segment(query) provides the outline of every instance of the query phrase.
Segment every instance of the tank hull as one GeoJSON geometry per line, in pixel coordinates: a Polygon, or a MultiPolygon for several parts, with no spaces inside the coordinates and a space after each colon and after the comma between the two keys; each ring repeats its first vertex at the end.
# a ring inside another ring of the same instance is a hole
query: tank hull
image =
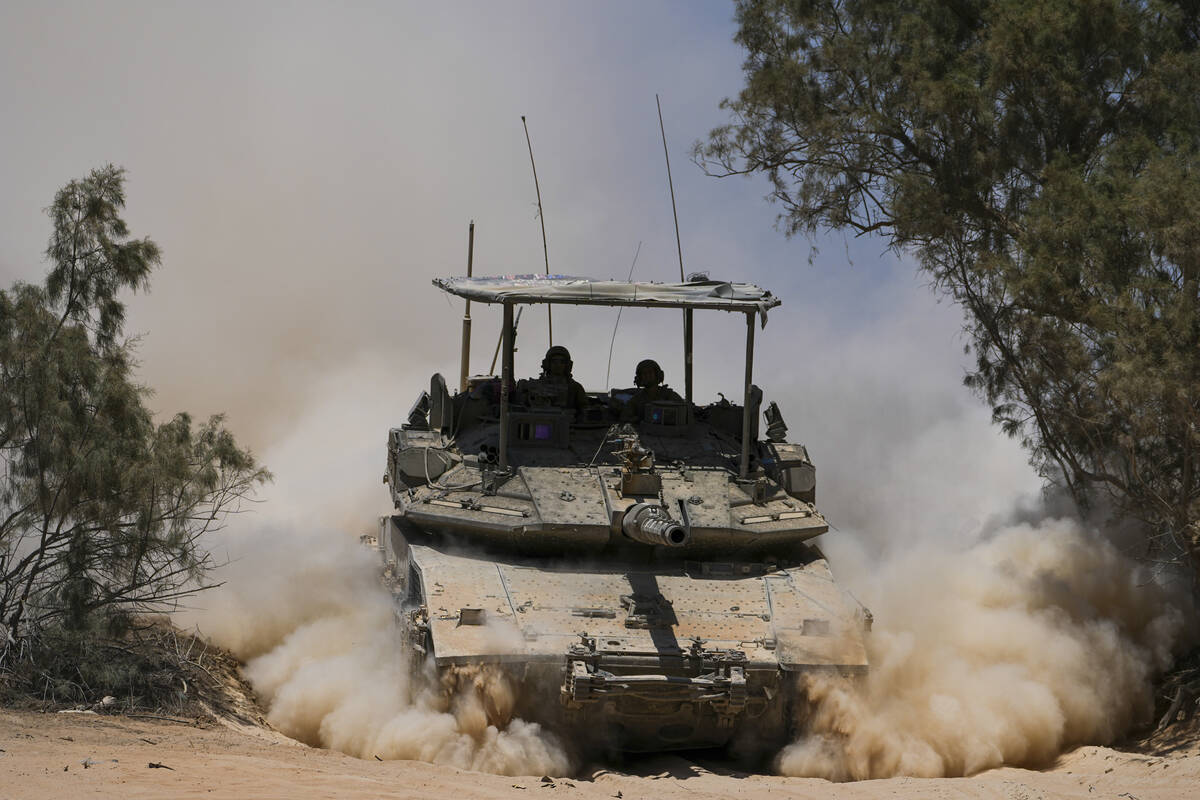
{"type": "Polygon", "coordinates": [[[514,714],[543,722],[581,746],[634,752],[724,746],[744,739],[764,748],[782,742],[795,715],[794,694],[802,673],[820,670],[856,675],[868,668],[863,635],[870,620],[859,604],[836,585],[820,552],[808,547],[810,558],[787,564],[704,560],[641,562],[603,557],[578,560],[466,551],[444,536],[423,532],[399,515],[382,518],[379,545],[414,653],[444,673],[461,667],[485,667],[502,672],[518,691],[514,714]]]}

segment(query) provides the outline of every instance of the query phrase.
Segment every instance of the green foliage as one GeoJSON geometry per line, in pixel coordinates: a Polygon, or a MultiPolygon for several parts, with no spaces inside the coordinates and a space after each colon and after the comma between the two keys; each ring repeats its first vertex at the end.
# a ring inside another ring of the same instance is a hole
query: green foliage
{"type": "Polygon", "coordinates": [[[48,212],[53,224],[53,232],[46,253],[52,266],[44,284],[49,302],[62,310],[62,320],[76,322],[92,330],[100,346],[111,346],[124,321],[124,307],[116,295],[121,288],[144,289],[148,286],[150,270],[162,261],[158,246],[148,239],[126,241],[129,229],[118,214],[124,206],[124,170],[109,166],[94,171],[85,179],[73,181],[58,192],[48,212]]]}
{"type": "Polygon", "coordinates": [[[202,588],[211,559],[202,542],[205,534],[221,525],[269,474],[238,446],[218,415],[198,426],[184,413],[158,425],[144,403],[148,391],[133,381],[131,346],[119,339],[125,314],[119,291],[146,287],[151,269],[160,262],[159,248],[148,239],[131,240],[119,214],[124,204],[123,171],[109,165],[62,189],[48,211],[54,225],[47,254],[52,266],[43,287],[20,283],[0,293],[0,663],[6,646],[51,624],[81,630],[101,622],[118,635],[136,612],[160,608],[202,588]]]}
{"type": "Polygon", "coordinates": [[[1082,505],[1106,492],[1120,512],[1142,519],[1200,570],[1200,220],[1200,4],[1122,0],[961,0],[957,2],[860,0],[746,0],[737,4],[738,40],[748,51],[744,91],[725,103],[734,120],[696,148],[696,158],[713,174],[765,173],[789,234],[839,228],[885,236],[895,248],[914,253],[937,287],[965,306],[976,367],[966,381],[992,403],[995,421],[1025,442],[1043,475],[1065,485],[1082,505]]]}

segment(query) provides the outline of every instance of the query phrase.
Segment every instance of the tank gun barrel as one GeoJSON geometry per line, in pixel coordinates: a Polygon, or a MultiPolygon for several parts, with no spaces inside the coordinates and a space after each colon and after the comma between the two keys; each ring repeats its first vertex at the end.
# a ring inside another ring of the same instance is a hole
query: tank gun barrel
{"type": "Polygon", "coordinates": [[[681,547],[690,542],[690,533],[684,526],[670,518],[662,506],[639,502],[627,511],[622,521],[622,529],[629,538],[642,543],[654,546],[681,547]]]}

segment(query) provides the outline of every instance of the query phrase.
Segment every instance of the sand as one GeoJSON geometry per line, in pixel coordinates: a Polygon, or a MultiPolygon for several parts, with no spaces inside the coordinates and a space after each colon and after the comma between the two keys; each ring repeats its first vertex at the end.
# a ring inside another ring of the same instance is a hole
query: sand
{"type": "Polygon", "coordinates": [[[889,779],[836,784],[821,780],[742,773],[728,763],[695,756],[664,755],[631,760],[619,766],[585,768],[576,777],[545,782],[541,776],[504,777],[409,761],[362,760],[331,751],[310,748],[267,729],[216,723],[175,722],[104,715],[0,711],[0,800],[90,797],[173,799],[235,797],[239,800],[278,798],[480,797],[485,798],[659,798],[909,798],[1108,798],[1134,800],[1200,797],[1200,746],[1194,736],[1182,742],[1162,743],[1147,753],[1086,746],[1066,754],[1044,772],[1005,767],[958,779],[889,779]]]}

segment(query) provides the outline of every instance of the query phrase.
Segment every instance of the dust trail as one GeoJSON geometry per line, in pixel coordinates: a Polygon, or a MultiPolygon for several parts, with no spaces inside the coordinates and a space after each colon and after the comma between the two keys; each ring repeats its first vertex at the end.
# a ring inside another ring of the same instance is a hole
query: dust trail
{"type": "Polygon", "coordinates": [[[566,774],[572,768],[565,747],[539,725],[511,717],[519,689],[501,674],[484,669],[457,668],[440,682],[431,673],[409,674],[409,654],[403,649],[388,592],[380,585],[377,556],[344,535],[325,532],[319,535],[276,530],[230,537],[234,562],[225,570],[226,585],[205,600],[207,607],[192,620],[216,643],[233,651],[245,662],[244,673],[266,707],[268,720],[282,732],[311,745],[334,749],[362,758],[414,759],[503,774],[566,774]]]}
{"type": "Polygon", "coordinates": [[[1152,680],[1171,663],[1172,650],[1194,637],[1194,616],[1184,596],[1170,593],[1109,543],[1066,518],[1005,527],[965,551],[947,554],[945,544],[920,546],[873,568],[868,603],[876,610],[876,627],[870,638],[871,674],[859,687],[831,678],[811,678],[805,684],[812,706],[800,739],[781,752],[777,765],[782,774],[848,780],[901,776],[962,776],[1000,765],[1045,765],[1066,748],[1078,744],[1107,744],[1149,718],[1153,710],[1152,680]]]}

